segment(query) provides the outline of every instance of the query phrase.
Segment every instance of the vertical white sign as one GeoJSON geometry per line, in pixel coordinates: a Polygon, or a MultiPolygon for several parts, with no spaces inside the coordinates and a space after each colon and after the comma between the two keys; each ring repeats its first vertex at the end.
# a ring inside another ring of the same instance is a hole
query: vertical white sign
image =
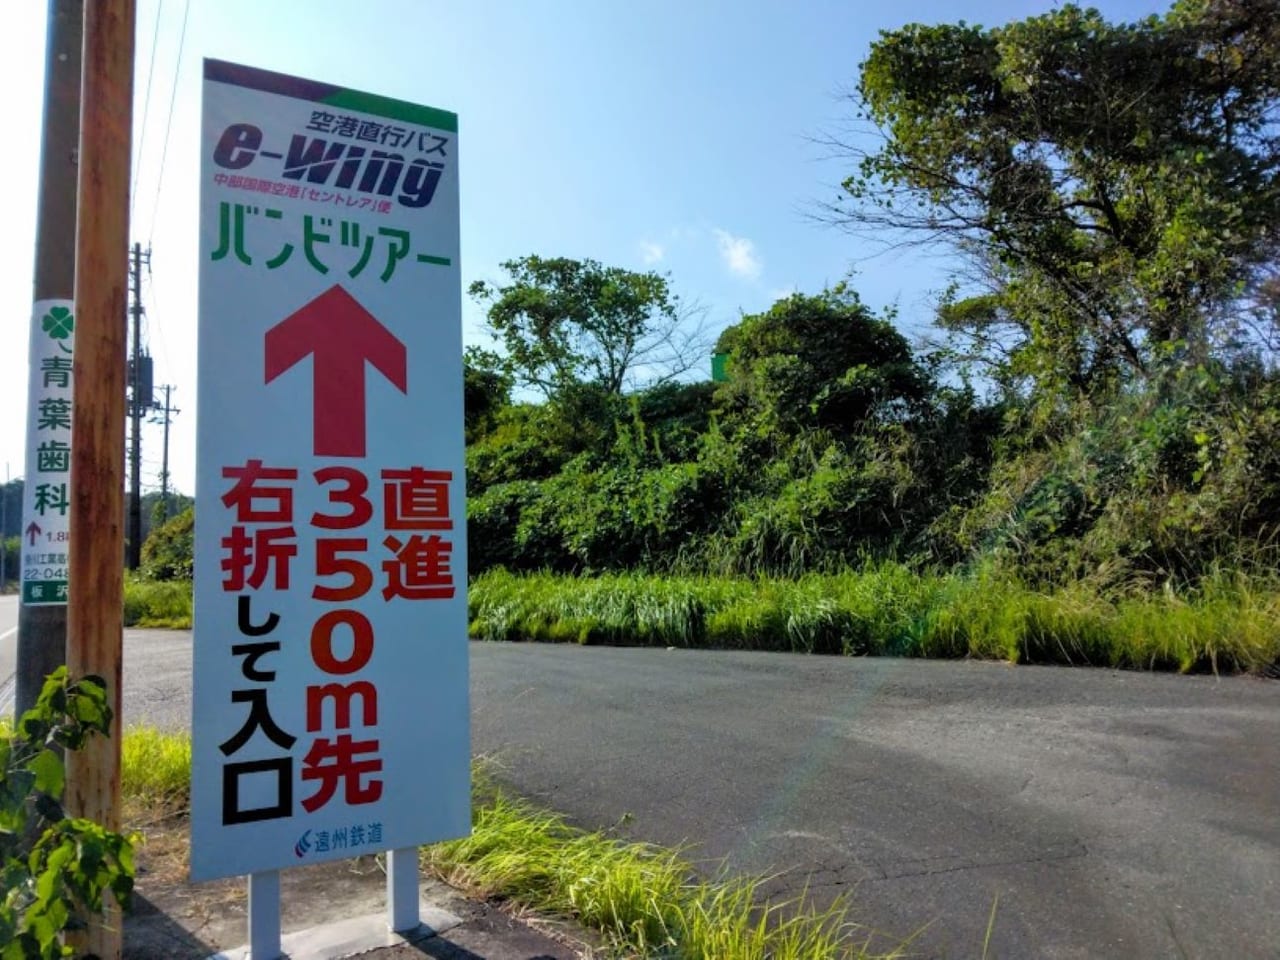
{"type": "Polygon", "coordinates": [[[74,308],[71,300],[51,299],[34,303],[29,345],[29,381],[20,559],[21,603],[28,605],[63,605],[67,603],[70,505],[70,468],[73,390],[74,308]]]}
{"type": "Polygon", "coordinates": [[[243,874],[421,844],[466,834],[471,826],[457,122],[452,113],[218,61],[206,61],[202,133],[191,873],[195,880],[243,874]]]}

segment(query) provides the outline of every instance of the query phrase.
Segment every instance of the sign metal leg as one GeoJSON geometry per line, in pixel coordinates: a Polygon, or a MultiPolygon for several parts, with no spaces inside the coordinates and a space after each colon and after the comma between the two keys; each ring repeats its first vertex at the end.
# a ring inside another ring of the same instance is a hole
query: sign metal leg
{"type": "Polygon", "coordinates": [[[414,930],[420,924],[418,873],[418,851],[416,846],[388,851],[387,859],[387,881],[388,925],[393,932],[404,932],[414,930]]]}
{"type": "Polygon", "coordinates": [[[250,960],[278,960],[282,955],[281,944],[280,879],[279,871],[265,871],[251,874],[248,879],[248,905],[250,960]]]}

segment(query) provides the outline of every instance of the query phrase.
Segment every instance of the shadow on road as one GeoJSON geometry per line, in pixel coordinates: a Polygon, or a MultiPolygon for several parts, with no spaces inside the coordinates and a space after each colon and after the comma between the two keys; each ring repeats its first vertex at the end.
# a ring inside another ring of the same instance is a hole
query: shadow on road
{"type": "Polygon", "coordinates": [[[132,909],[125,919],[125,944],[123,952],[124,960],[202,960],[218,951],[173,919],[147,897],[135,893],[132,909]]]}

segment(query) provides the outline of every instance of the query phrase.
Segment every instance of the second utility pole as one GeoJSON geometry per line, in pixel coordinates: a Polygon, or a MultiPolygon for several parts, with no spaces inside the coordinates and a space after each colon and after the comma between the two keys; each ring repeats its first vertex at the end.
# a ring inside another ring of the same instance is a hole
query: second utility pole
{"type": "Polygon", "coordinates": [[[170,487],[169,476],[169,438],[172,416],[180,412],[177,408],[173,407],[171,403],[171,393],[174,388],[169,384],[162,387],[164,394],[163,415],[163,443],[162,468],[160,476],[161,486],[161,508],[158,526],[168,520],[170,511],[169,500],[170,487]]]}
{"type": "MultiPolygon", "coordinates": [[[[36,235],[33,300],[71,300],[74,296],[77,211],[77,162],[80,124],[83,0],[53,0],[49,3],[41,164],[36,235]]],[[[65,662],[67,611],[65,604],[33,605],[20,601],[17,640],[16,712],[18,716],[35,705],[47,675],[65,662]]],[[[27,463],[25,472],[28,483],[36,465],[27,463]]],[[[28,432],[34,430],[35,418],[29,411],[28,432]]],[[[32,369],[27,375],[34,380],[40,373],[32,369]]]]}
{"type": "MultiPolygon", "coordinates": [[[[131,291],[132,343],[130,372],[130,492],[126,566],[133,571],[139,567],[142,535],[141,500],[141,426],[144,409],[143,387],[150,391],[149,377],[144,377],[144,365],[141,353],[141,320],[143,312],[141,301],[141,268],[145,258],[140,243],[135,242],[131,252],[131,291]]],[[[149,406],[150,396],[145,398],[149,406]]]]}

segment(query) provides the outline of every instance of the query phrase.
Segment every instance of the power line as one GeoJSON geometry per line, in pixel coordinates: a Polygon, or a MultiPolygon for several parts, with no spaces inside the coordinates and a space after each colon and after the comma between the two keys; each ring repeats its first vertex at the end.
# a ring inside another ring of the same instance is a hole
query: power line
{"type": "Polygon", "coordinates": [[[150,247],[159,205],[167,155],[167,151],[183,53],[185,42],[185,37],[190,7],[190,0],[185,0],[184,11],[169,107],[167,116],[157,183],[157,187],[148,234],[148,247],[150,247]]]}
{"type": "Polygon", "coordinates": [[[136,198],[137,188],[143,158],[145,154],[146,133],[152,84],[163,4],[163,0],[158,0],[144,99],[143,110],[138,148],[138,159],[134,166],[132,187],[130,193],[130,219],[132,222],[136,198]]]}
{"type": "MultiPolygon", "coordinates": [[[[164,335],[164,322],[156,322],[155,331],[158,341],[161,355],[164,365],[164,370],[167,375],[172,375],[173,369],[167,353],[167,346],[164,335]]],[[[152,273],[151,263],[149,259],[147,263],[148,292],[157,316],[164,316],[162,309],[158,302],[157,290],[152,273]]]]}

